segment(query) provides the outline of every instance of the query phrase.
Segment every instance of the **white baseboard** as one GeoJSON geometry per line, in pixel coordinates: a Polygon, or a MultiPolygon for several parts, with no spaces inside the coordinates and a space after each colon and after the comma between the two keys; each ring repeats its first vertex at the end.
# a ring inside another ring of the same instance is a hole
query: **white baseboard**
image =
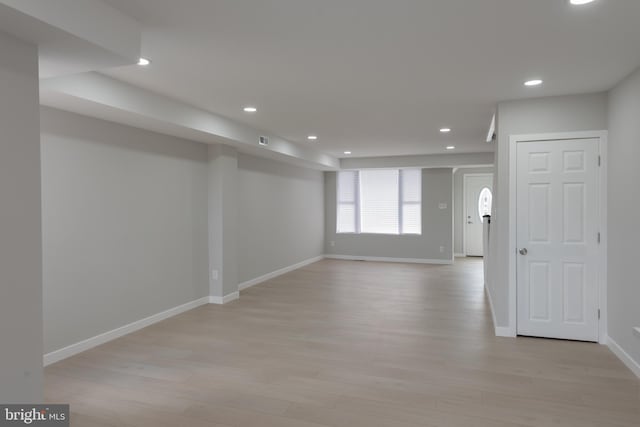
{"type": "Polygon", "coordinates": [[[453,264],[453,260],[437,259],[426,259],[404,258],[375,257],[365,256],[337,255],[332,254],[328,254],[324,257],[330,259],[344,260],[363,261],[382,262],[405,263],[430,264],[447,265],[453,264]]]}
{"type": "Polygon", "coordinates": [[[43,356],[43,365],[46,366],[67,358],[100,345],[136,331],[166,319],[198,307],[209,303],[209,297],[204,297],[167,310],[112,330],[52,352],[48,353],[43,356]]]}
{"type": "Polygon", "coordinates": [[[484,289],[486,294],[489,301],[490,310],[492,315],[492,319],[494,327],[494,332],[496,336],[501,337],[508,337],[512,338],[516,336],[515,330],[514,332],[511,327],[503,327],[497,326],[494,308],[492,300],[491,293],[485,283],[484,289]]]}
{"type": "Polygon", "coordinates": [[[279,276],[298,269],[310,264],[317,262],[324,259],[324,254],[295,264],[266,274],[250,280],[239,284],[238,287],[240,291],[251,287],[268,280],[279,276]]]}
{"type": "Polygon", "coordinates": [[[239,299],[240,295],[238,291],[231,293],[224,296],[223,297],[213,296],[208,297],[208,302],[212,304],[215,304],[222,305],[235,300],[239,299]]]}
{"type": "MultiPolygon", "coordinates": [[[[223,297],[209,296],[175,307],[129,324],[46,354],[43,357],[43,365],[47,366],[95,347],[146,327],[166,319],[206,304],[225,304],[238,299],[240,295],[239,292],[233,292],[223,297]]],[[[239,290],[244,289],[269,279],[286,273],[320,260],[325,256],[319,256],[285,268],[276,271],[244,283],[239,285],[239,290]]]]}
{"type": "Polygon", "coordinates": [[[466,257],[466,254],[462,253],[454,253],[454,257],[458,257],[462,258],[466,257]]]}
{"type": "Polygon", "coordinates": [[[498,337],[503,337],[514,338],[517,336],[516,335],[512,329],[513,328],[507,327],[495,327],[495,335],[498,337]]]}
{"type": "Polygon", "coordinates": [[[608,347],[636,376],[640,378],[640,362],[636,361],[621,347],[610,337],[607,337],[606,342],[608,347]]]}

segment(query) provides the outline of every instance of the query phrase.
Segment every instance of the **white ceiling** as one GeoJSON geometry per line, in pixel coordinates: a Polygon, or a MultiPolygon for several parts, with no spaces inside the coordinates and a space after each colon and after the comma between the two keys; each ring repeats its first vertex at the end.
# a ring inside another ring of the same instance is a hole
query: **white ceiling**
{"type": "Polygon", "coordinates": [[[122,0],[104,0],[140,22],[143,30],[142,53],[154,62],[148,67],[130,66],[103,71],[110,76],[230,118],[298,143],[310,144],[330,154],[344,158],[343,150],[351,150],[354,157],[443,153],[446,145],[456,145],[458,152],[492,151],[492,145],[484,142],[496,103],[501,100],[607,90],[640,64],[640,0],[599,0],[586,7],[571,7],[566,0],[122,0]],[[545,80],[544,87],[524,88],[523,81],[538,77],[545,80]],[[257,105],[259,112],[249,115],[241,111],[244,105],[257,105]],[[445,125],[454,131],[446,137],[437,131],[445,125]],[[305,141],[308,134],[318,134],[318,142],[305,141]]]}

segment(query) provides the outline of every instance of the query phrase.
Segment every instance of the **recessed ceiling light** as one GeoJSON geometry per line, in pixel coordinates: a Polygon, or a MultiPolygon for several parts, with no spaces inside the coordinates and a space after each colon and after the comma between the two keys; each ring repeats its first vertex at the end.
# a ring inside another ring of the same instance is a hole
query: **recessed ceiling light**
{"type": "Polygon", "coordinates": [[[541,85],[543,82],[543,80],[538,79],[534,79],[532,80],[527,81],[523,84],[526,86],[532,87],[541,85]]]}
{"type": "Polygon", "coordinates": [[[447,146],[446,149],[449,150],[454,150],[455,148],[455,146],[447,146]]]}
{"type": "Polygon", "coordinates": [[[575,5],[583,5],[594,2],[596,0],[570,0],[570,4],[575,5]]]}
{"type": "Polygon", "coordinates": [[[451,132],[451,129],[449,128],[441,128],[440,131],[442,133],[447,133],[451,132]]]}
{"type": "Polygon", "coordinates": [[[152,62],[148,59],[143,57],[140,57],[137,64],[141,66],[146,66],[150,64],[152,62]]]}
{"type": "Polygon", "coordinates": [[[350,151],[345,151],[344,153],[345,155],[349,155],[353,153],[350,151]]]}
{"type": "Polygon", "coordinates": [[[319,138],[315,135],[310,135],[306,138],[309,140],[314,141],[318,139],[319,138]]]}
{"type": "Polygon", "coordinates": [[[249,113],[253,113],[257,112],[257,108],[255,107],[245,107],[244,106],[243,111],[249,113]]]}

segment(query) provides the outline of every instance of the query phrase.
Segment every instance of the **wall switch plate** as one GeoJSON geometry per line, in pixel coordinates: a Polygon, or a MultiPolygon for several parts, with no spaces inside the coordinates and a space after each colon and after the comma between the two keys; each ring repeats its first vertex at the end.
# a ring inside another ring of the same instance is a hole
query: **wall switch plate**
{"type": "Polygon", "coordinates": [[[440,253],[444,253],[445,249],[445,248],[444,246],[440,246],[440,253]]]}
{"type": "Polygon", "coordinates": [[[331,247],[335,247],[335,241],[330,241],[330,245],[331,247]]]}
{"type": "Polygon", "coordinates": [[[442,210],[447,209],[448,205],[447,203],[439,203],[438,207],[442,210]]]}
{"type": "Polygon", "coordinates": [[[219,274],[218,270],[214,270],[216,269],[212,270],[212,280],[218,280],[219,276],[219,274]]]}
{"type": "Polygon", "coordinates": [[[636,327],[634,328],[634,332],[636,336],[636,337],[640,338],[640,327],[636,327]]]}

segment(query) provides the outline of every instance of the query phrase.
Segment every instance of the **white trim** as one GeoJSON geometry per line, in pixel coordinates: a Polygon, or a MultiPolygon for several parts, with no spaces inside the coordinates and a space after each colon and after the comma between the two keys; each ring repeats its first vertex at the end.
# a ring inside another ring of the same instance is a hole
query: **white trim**
{"type": "Polygon", "coordinates": [[[636,376],[640,378],[640,362],[636,361],[618,344],[610,337],[606,337],[606,343],[610,350],[631,370],[636,376]]]}
{"type": "Polygon", "coordinates": [[[501,337],[516,338],[516,334],[515,333],[512,329],[511,327],[495,327],[495,334],[497,337],[501,337]]]}
{"type": "Polygon", "coordinates": [[[324,259],[324,255],[320,255],[286,267],[277,270],[258,277],[242,283],[238,284],[239,291],[241,291],[273,278],[280,276],[287,273],[324,259]]]}
{"type": "Polygon", "coordinates": [[[605,344],[607,340],[607,246],[608,239],[607,226],[607,173],[608,131],[583,131],[581,132],[568,132],[522,135],[510,135],[509,140],[509,163],[508,167],[509,185],[509,216],[508,220],[509,226],[508,232],[509,238],[508,259],[509,327],[515,330],[517,335],[517,273],[516,269],[517,261],[516,253],[517,247],[517,155],[516,144],[520,142],[528,142],[562,140],[583,139],[598,139],[601,159],[601,165],[599,169],[598,187],[600,209],[599,216],[599,228],[601,235],[601,242],[599,246],[599,255],[600,261],[598,282],[599,290],[599,306],[601,315],[598,323],[599,343],[605,344]]]}
{"type": "Polygon", "coordinates": [[[453,264],[453,259],[449,260],[445,259],[426,259],[404,258],[375,257],[367,256],[338,255],[332,254],[328,254],[324,256],[329,259],[345,260],[362,261],[381,262],[404,263],[429,264],[448,265],[453,264]]]}
{"type": "Polygon", "coordinates": [[[212,304],[222,305],[238,299],[239,299],[240,295],[238,291],[231,293],[224,296],[223,297],[213,296],[208,297],[208,302],[212,304]]]}
{"type": "MultiPolygon", "coordinates": [[[[467,232],[466,228],[467,224],[466,212],[467,196],[467,177],[493,177],[495,173],[487,172],[483,173],[467,173],[463,174],[463,192],[462,197],[463,201],[462,206],[462,245],[463,255],[466,256],[467,252],[466,242],[467,240],[467,232]]],[[[491,190],[493,196],[494,191],[492,181],[491,190]]]]}
{"type": "Polygon", "coordinates": [[[492,300],[491,293],[487,285],[485,283],[485,293],[489,302],[490,310],[491,311],[494,328],[494,332],[497,337],[510,337],[512,338],[516,336],[515,332],[509,327],[503,327],[497,326],[496,322],[495,313],[492,300]]]}
{"type": "Polygon", "coordinates": [[[166,319],[209,303],[209,297],[204,297],[167,310],[112,330],[84,340],[55,351],[48,353],[43,356],[43,365],[47,366],[115,339],[131,333],[166,319]]]}
{"type": "Polygon", "coordinates": [[[466,254],[462,253],[454,253],[454,258],[459,258],[457,257],[463,258],[467,257],[466,254]]]}

